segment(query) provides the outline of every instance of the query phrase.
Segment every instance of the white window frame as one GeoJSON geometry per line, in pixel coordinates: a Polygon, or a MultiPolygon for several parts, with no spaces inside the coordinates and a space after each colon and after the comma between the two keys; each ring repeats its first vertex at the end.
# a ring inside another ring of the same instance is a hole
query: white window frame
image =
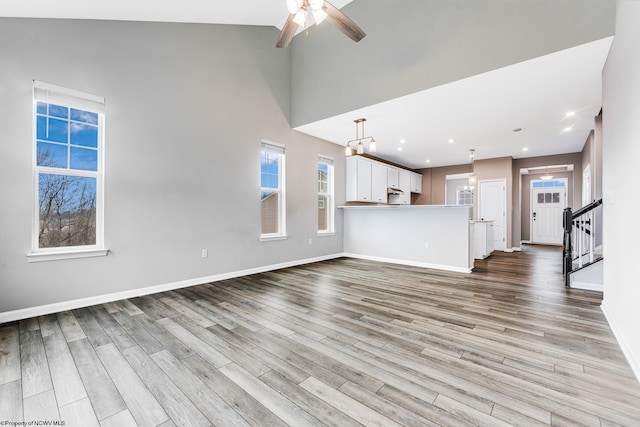
{"type": "Polygon", "coordinates": [[[105,140],[104,136],[105,110],[105,99],[101,97],[34,80],[33,84],[32,163],[33,189],[32,230],[31,252],[27,254],[28,262],[34,262],[93,257],[107,255],[109,250],[104,247],[104,158],[105,140]],[[39,248],[39,224],[40,220],[39,191],[39,174],[50,174],[83,177],[91,177],[96,179],[96,243],[92,245],[39,248]],[[56,104],[92,112],[98,115],[97,171],[91,171],[40,166],[37,165],[37,102],[56,104]]]}
{"type": "MultiPolygon", "coordinates": [[[[285,146],[277,143],[265,140],[261,140],[260,165],[260,180],[262,173],[261,164],[262,158],[262,151],[267,150],[278,154],[279,169],[278,180],[278,187],[277,192],[279,196],[278,199],[278,232],[274,233],[260,233],[260,241],[281,240],[287,238],[286,229],[286,170],[286,161],[285,146]]],[[[261,193],[265,190],[272,190],[272,188],[266,188],[261,186],[261,193]]],[[[260,218],[262,231],[262,215],[260,218]]]]}
{"type": "MultiPolygon", "coordinates": [[[[317,230],[317,235],[322,236],[335,235],[335,205],[334,201],[335,199],[334,176],[334,159],[330,157],[320,155],[316,164],[316,172],[319,172],[318,164],[323,164],[327,165],[327,193],[320,192],[320,188],[318,184],[318,191],[317,195],[326,197],[327,203],[325,207],[327,214],[327,229],[323,230],[317,230]]],[[[317,209],[319,209],[318,205],[317,209]]]]}
{"type": "Polygon", "coordinates": [[[456,188],[456,205],[467,206],[474,206],[474,191],[467,186],[460,186],[456,188]],[[462,203],[466,201],[470,201],[470,203],[462,203]]]}

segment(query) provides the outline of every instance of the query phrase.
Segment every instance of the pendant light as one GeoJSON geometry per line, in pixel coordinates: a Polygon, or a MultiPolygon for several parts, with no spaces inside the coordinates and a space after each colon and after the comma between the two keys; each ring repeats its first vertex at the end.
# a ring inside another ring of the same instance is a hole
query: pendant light
{"type": "Polygon", "coordinates": [[[474,165],[474,154],[475,150],[474,149],[470,149],[470,154],[472,169],[472,173],[468,176],[468,182],[469,188],[472,192],[475,187],[477,180],[477,178],[475,174],[474,165]]]}
{"type": "Polygon", "coordinates": [[[352,155],[351,142],[357,142],[356,151],[357,154],[364,154],[364,145],[363,141],[369,140],[369,152],[376,152],[376,142],[373,136],[365,136],[364,124],[367,120],[365,118],[362,118],[354,120],[356,127],[356,138],[347,142],[345,149],[345,155],[348,156],[352,155]]]}

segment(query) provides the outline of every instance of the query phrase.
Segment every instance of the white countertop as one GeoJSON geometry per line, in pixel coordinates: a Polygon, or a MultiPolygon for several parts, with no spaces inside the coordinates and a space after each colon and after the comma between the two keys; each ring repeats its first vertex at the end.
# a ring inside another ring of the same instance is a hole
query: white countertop
{"type": "Polygon", "coordinates": [[[431,208],[442,208],[465,209],[469,209],[472,207],[468,205],[402,205],[397,205],[375,204],[369,205],[348,205],[338,206],[338,208],[343,209],[408,209],[431,208]]]}

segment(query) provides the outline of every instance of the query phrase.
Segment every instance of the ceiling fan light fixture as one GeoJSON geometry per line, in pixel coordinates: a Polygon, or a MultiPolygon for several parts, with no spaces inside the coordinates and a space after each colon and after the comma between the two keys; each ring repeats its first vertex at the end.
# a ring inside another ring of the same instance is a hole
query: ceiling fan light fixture
{"type": "Polygon", "coordinates": [[[313,10],[318,10],[323,8],[324,6],[324,0],[309,0],[309,3],[313,10]]]}
{"type": "Polygon", "coordinates": [[[286,4],[287,8],[291,15],[292,14],[296,14],[298,10],[302,4],[302,0],[286,0],[286,4]]]}
{"type": "Polygon", "coordinates": [[[312,8],[312,12],[316,25],[318,25],[326,19],[328,15],[322,8],[318,9],[312,8]]]}
{"type": "Polygon", "coordinates": [[[293,21],[298,25],[302,27],[306,26],[306,20],[307,16],[305,7],[301,7],[296,13],[294,18],[293,21]]]}

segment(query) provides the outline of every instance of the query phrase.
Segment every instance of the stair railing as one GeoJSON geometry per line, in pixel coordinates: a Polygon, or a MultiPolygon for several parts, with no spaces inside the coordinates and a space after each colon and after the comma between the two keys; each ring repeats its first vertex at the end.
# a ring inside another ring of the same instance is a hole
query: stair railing
{"type": "Polygon", "coordinates": [[[563,227],[564,231],[563,246],[563,273],[565,276],[565,283],[567,287],[570,285],[570,273],[575,270],[582,268],[592,263],[596,260],[596,249],[601,238],[597,222],[600,218],[602,199],[600,199],[589,204],[574,212],[569,208],[565,208],[563,214],[563,227]]]}

